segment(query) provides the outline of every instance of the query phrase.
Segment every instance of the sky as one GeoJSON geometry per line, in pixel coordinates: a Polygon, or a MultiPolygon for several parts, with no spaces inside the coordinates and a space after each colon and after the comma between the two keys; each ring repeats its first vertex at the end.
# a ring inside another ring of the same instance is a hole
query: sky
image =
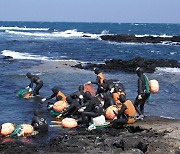
{"type": "Polygon", "coordinates": [[[38,21],[61,22],[106,22],[129,23],[180,23],[180,0],[0,0],[0,21],[38,21]]]}

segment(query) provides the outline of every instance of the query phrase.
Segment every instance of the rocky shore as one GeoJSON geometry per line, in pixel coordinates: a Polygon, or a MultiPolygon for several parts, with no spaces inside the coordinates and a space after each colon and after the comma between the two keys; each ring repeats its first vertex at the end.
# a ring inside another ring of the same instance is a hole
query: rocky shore
{"type": "Polygon", "coordinates": [[[118,71],[131,72],[135,72],[137,67],[143,67],[145,71],[145,72],[152,73],[156,70],[157,67],[167,67],[176,68],[180,68],[180,62],[176,61],[177,60],[165,59],[147,59],[139,57],[129,60],[115,59],[105,61],[105,63],[103,64],[97,64],[89,63],[85,65],[79,64],[78,64],[72,67],[74,67],[84,69],[88,69],[92,70],[95,67],[99,68],[99,69],[107,72],[118,71]]]}
{"type": "Polygon", "coordinates": [[[94,130],[88,131],[83,127],[78,127],[72,130],[67,131],[67,133],[52,139],[48,143],[34,144],[28,144],[21,142],[12,142],[0,143],[0,153],[8,154],[13,153],[23,153],[27,154],[38,153],[42,154],[49,153],[108,153],[106,154],[112,153],[135,154],[140,154],[144,153],[151,154],[161,154],[159,153],[167,154],[171,153],[176,154],[180,153],[180,121],[178,120],[150,116],[141,121],[137,121],[135,124],[127,125],[121,129],[114,129],[110,127],[106,128],[98,128],[94,130]]]}
{"type": "Polygon", "coordinates": [[[173,43],[173,45],[180,45],[180,36],[174,36],[170,37],[166,36],[162,37],[163,36],[153,36],[149,35],[145,36],[139,36],[132,34],[118,34],[114,35],[102,35],[101,38],[102,40],[109,41],[119,42],[122,43],[120,42],[133,43],[165,43],[170,44],[168,43],[173,43]]]}

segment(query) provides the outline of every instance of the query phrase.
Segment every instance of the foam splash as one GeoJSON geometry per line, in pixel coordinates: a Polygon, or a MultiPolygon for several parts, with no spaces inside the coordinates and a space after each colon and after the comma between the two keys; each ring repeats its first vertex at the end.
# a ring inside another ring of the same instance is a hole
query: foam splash
{"type": "Polygon", "coordinates": [[[12,27],[6,27],[2,26],[1,25],[0,30],[17,30],[22,31],[20,30],[25,31],[47,31],[50,29],[48,28],[34,28],[20,27],[16,27],[18,26],[12,27]]]}
{"type": "Polygon", "coordinates": [[[43,61],[47,60],[45,61],[49,60],[49,58],[44,56],[39,55],[35,55],[27,53],[22,53],[15,51],[7,50],[3,50],[1,53],[1,55],[6,56],[10,56],[14,58],[12,59],[22,59],[37,60],[45,60],[43,61]]]}
{"type": "Polygon", "coordinates": [[[162,72],[176,74],[180,74],[180,68],[176,68],[162,67],[164,68],[160,67],[157,67],[157,71],[155,72],[162,72]]]}
{"type": "Polygon", "coordinates": [[[79,32],[75,29],[71,30],[69,30],[58,32],[50,32],[52,33],[44,32],[25,32],[15,31],[9,30],[5,30],[6,33],[17,35],[29,36],[38,37],[53,38],[63,37],[64,38],[80,38],[84,37],[96,39],[99,38],[100,34],[99,35],[97,34],[93,34],[89,33],[79,32]]]}
{"type": "Polygon", "coordinates": [[[135,37],[146,37],[150,36],[157,37],[167,37],[172,38],[174,36],[164,34],[162,35],[150,35],[147,34],[143,35],[135,35],[135,37]]]}

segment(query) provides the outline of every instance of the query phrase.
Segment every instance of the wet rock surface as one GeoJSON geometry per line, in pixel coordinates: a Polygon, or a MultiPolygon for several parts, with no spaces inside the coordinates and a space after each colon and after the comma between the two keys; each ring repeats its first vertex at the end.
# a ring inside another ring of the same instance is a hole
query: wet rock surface
{"type": "Polygon", "coordinates": [[[88,131],[83,127],[79,127],[75,128],[75,130],[52,139],[48,143],[36,144],[27,144],[19,142],[14,142],[0,143],[0,153],[61,153],[125,153],[132,154],[153,153],[151,154],[158,153],[180,153],[180,120],[167,119],[158,117],[145,117],[145,119],[141,121],[137,121],[135,124],[127,125],[121,129],[114,129],[110,127],[106,128],[98,128],[92,131],[88,131]]]}
{"type": "Polygon", "coordinates": [[[147,35],[149,36],[143,36],[139,37],[135,35],[131,34],[118,34],[116,35],[102,35],[101,38],[103,40],[109,41],[122,42],[126,42],[133,43],[131,42],[140,43],[159,43],[166,42],[170,43],[173,42],[177,42],[173,45],[180,45],[180,36],[165,37],[164,35],[164,37],[160,36],[153,36],[147,35]]]}
{"type": "Polygon", "coordinates": [[[178,61],[169,59],[147,59],[139,57],[129,60],[115,59],[105,61],[105,64],[95,64],[89,63],[85,65],[79,64],[78,64],[72,67],[74,67],[84,69],[88,69],[93,70],[94,67],[96,67],[100,69],[101,70],[108,72],[116,71],[133,72],[131,73],[135,72],[137,67],[143,67],[145,71],[145,72],[152,73],[156,70],[157,67],[165,67],[176,68],[180,68],[180,64],[178,61]]]}

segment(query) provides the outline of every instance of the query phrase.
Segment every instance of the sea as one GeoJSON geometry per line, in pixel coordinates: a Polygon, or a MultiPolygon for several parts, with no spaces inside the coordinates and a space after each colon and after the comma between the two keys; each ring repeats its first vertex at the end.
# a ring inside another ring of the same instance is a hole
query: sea
{"type": "MultiPolygon", "coordinates": [[[[176,35],[180,35],[180,24],[138,23],[102,23],[68,22],[18,22],[0,21],[0,102],[1,106],[0,115],[0,124],[8,122],[18,124],[27,123],[31,123],[34,109],[39,109],[49,124],[49,132],[42,136],[36,138],[23,140],[25,142],[44,141],[46,141],[53,137],[60,136],[66,131],[59,126],[55,126],[52,122],[54,119],[49,113],[47,109],[47,102],[41,103],[41,98],[50,96],[52,93],[51,89],[56,86],[67,96],[78,90],[78,87],[88,81],[95,81],[96,75],[90,70],[77,69],[61,63],[93,63],[100,64],[105,62],[105,60],[116,59],[128,60],[137,57],[156,59],[172,59],[180,61],[180,46],[169,42],[163,42],[158,44],[144,43],[120,43],[101,40],[100,36],[108,34],[134,34],[139,37],[151,35],[155,37],[157,36],[164,37],[171,37],[176,35]],[[27,72],[38,75],[44,84],[40,92],[40,98],[25,99],[16,97],[16,93],[20,90],[28,86],[30,82],[26,75],[27,72]],[[10,56],[14,59],[4,59],[5,56],[10,56]]],[[[180,68],[176,68],[158,67],[154,73],[146,73],[149,79],[156,79],[159,83],[159,90],[157,94],[152,94],[149,102],[145,104],[145,116],[158,116],[175,119],[180,119],[180,68]]],[[[129,73],[121,71],[117,72],[105,72],[101,71],[105,74],[106,79],[118,79],[125,86],[127,98],[134,101],[137,94],[137,75],[133,73],[129,73]]],[[[98,88],[94,84],[94,89],[98,88]]]]}

